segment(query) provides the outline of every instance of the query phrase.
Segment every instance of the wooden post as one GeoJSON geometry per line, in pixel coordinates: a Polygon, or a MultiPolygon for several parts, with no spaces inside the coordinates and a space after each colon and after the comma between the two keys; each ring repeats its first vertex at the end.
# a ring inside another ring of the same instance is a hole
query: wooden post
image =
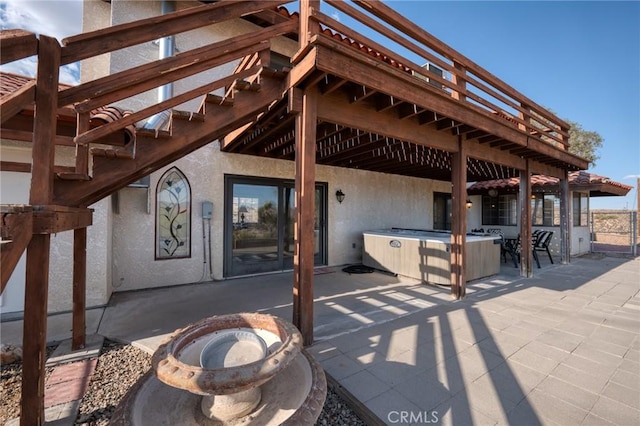
{"type": "MultiPolygon", "coordinates": [[[[89,160],[89,146],[86,144],[76,144],[76,163],[75,168],[76,173],[88,175],[89,160]]],[[[77,122],[76,135],[78,136],[90,130],[90,112],[82,112],[77,114],[77,122]]]]}
{"type": "Polygon", "coordinates": [[[86,256],[87,228],[79,228],[74,231],[73,274],[73,297],[72,342],[72,350],[76,350],[84,348],[86,343],[86,256]]]}
{"type": "Polygon", "coordinates": [[[525,160],[525,169],[520,171],[519,198],[520,196],[520,219],[521,255],[521,261],[520,266],[521,272],[521,276],[526,277],[531,277],[533,273],[532,265],[533,261],[532,241],[531,240],[532,235],[531,226],[532,222],[531,201],[530,166],[529,160],[525,160]]]}
{"type": "MultiPolygon", "coordinates": [[[[313,305],[314,291],[313,287],[314,249],[315,184],[315,166],[317,114],[317,86],[306,89],[302,95],[302,111],[296,115],[296,152],[295,156],[296,170],[295,182],[296,198],[295,251],[294,262],[293,309],[293,322],[303,335],[304,345],[309,345],[313,343],[313,305]]],[[[297,93],[293,89],[290,94],[297,93]]],[[[292,99],[292,104],[297,103],[292,99]]]]}
{"type": "Polygon", "coordinates": [[[320,10],[320,0],[300,0],[300,14],[299,23],[300,27],[299,36],[299,48],[301,52],[309,43],[312,36],[319,31],[319,23],[310,20],[311,12],[312,9],[320,10]]]}
{"type": "Polygon", "coordinates": [[[465,296],[466,288],[465,260],[466,242],[466,199],[467,195],[466,188],[466,171],[467,155],[462,136],[458,135],[458,151],[452,154],[452,222],[451,245],[451,291],[452,297],[459,299],[465,296]]]}
{"type": "Polygon", "coordinates": [[[560,179],[560,240],[561,262],[563,264],[569,264],[570,262],[571,245],[570,206],[570,193],[569,186],[568,171],[564,169],[562,179],[560,179]]]}
{"type": "MultiPolygon", "coordinates": [[[[466,90],[466,80],[453,73],[451,75],[453,84],[454,84],[462,90],[466,90]]],[[[451,94],[453,98],[462,101],[466,101],[466,96],[458,91],[453,90],[451,94]]],[[[457,62],[454,62],[454,68],[462,74],[466,76],[466,68],[461,64],[457,62]]]]}
{"type": "MultiPolygon", "coordinates": [[[[33,236],[27,250],[25,296],[23,335],[23,373],[20,425],[27,426],[44,424],[44,390],[46,342],[50,235],[37,234],[33,236]]],[[[60,60],[60,46],[56,39],[41,35],[39,43],[36,100],[32,152],[32,173],[30,193],[30,205],[49,205],[52,199],[54,158],[55,152],[54,139],[56,134],[59,72],[60,60]]]]}

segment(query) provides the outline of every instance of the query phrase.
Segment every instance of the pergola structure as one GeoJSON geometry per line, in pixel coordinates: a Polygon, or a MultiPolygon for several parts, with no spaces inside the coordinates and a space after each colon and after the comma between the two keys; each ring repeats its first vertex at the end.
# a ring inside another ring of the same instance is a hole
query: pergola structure
{"type": "MultiPolygon", "coordinates": [[[[247,1],[227,0],[69,37],[60,44],[53,38],[17,30],[2,31],[1,63],[38,55],[38,80],[23,85],[1,99],[3,136],[32,141],[32,165],[2,163],[2,170],[30,167],[32,175],[29,205],[2,207],[2,291],[22,252],[27,251],[26,294],[24,316],[24,370],[21,424],[43,424],[44,373],[50,233],[74,230],[73,315],[73,348],[84,345],[84,296],[86,268],[86,228],[92,224],[91,205],[144,176],[219,138],[223,151],[295,160],[296,211],[294,277],[294,324],[302,331],[306,345],[313,343],[314,189],[316,163],[449,181],[452,185],[451,290],[455,299],[465,295],[466,182],[520,177],[521,240],[531,239],[531,212],[529,176],[537,173],[559,178],[561,193],[561,255],[564,263],[569,261],[568,172],[587,168],[587,161],[568,152],[569,125],[378,0],[325,1],[408,53],[411,59],[355,31],[324,13],[318,0],[299,0],[299,15],[277,8],[287,1],[247,1]],[[149,41],[239,17],[260,24],[257,30],[71,87],[58,86],[59,66],[149,41]],[[136,112],[114,115],[97,123],[95,115],[115,102],[207,70],[240,60],[239,65],[228,75],[136,112]],[[287,69],[275,70],[270,65],[270,43],[274,37],[298,38],[299,48],[287,69]],[[137,122],[196,98],[203,99],[199,111],[172,111],[169,130],[131,129],[137,122]],[[54,156],[56,145],[73,143],[76,147],[76,163],[72,170],[57,167],[54,156]],[[225,96],[210,94],[224,88],[225,96]],[[418,65],[427,62],[436,68],[418,65]]],[[[531,244],[523,244],[521,275],[532,275],[531,244]]]]}

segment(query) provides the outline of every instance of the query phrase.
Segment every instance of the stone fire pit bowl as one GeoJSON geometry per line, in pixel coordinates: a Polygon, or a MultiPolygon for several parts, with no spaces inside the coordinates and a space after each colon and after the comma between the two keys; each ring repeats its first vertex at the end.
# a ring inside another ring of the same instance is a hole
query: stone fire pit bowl
{"type": "Polygon", "coordinates": [[[111,420],[114,425],[240,425],[249,424],[262,425],[295,425],[314,424],[322,409],[326,395],[326,380],[321,366],[302,347],[302,336],[291,323],[271,315],[250,313],[216,316],[204,319],[175,332],[157,349],[152,358],[152,368],[132,387],[119,404],[111,420]],[[214,368],[201,368],[200,359],[202,351],[210,343],[234,329],[238,334],[253,333],[263,340],[267,349],[265,357],[256,361],[230,367],[214,368]],[[210,419],[204,414],[201,405],[203,398],[213,398],[217,395],[233,395],[258,388],[261,390],[261,400],[252,412],[241,417],[223,421],[210,419]]]}

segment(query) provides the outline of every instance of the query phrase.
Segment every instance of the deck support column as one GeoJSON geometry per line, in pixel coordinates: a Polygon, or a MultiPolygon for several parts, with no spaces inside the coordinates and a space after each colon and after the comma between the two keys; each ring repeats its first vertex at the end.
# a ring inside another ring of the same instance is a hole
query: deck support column
{"type": "Polygon", "coordinates": [[[463,142],[462,136],[458,136],[458,151],[452,154],[452,222],[451,245],[451,294],[453,298],[460,299],[465,296],[466,288],[465,260],[466,238],[466,200],[467,196],[466,187],[466,171],[467,155],[465,146],[463,142]]]}
{"type": "Polygon", "coordinates": [[[309,345],[313,343],[313,321],[314,277],[313,273],[314,263],[315,195],[315,171],[317,112],[317,87],[313,86],[302,91],[293,88],[290,92],[290,105],[297,105],[301,108],[296,117],[296,124],[295,161],[296,173],[295,177],[296,205],[294,272],[293,295],[293,323],[302,333],[304,345],[309,345]]]}
{"type": "Polygon", "coordinates": [[[87,228],[74,229],[73,275],[73,297],[72,342],[72,350],[78,350],[84,348],[86,343],[86,254],[87,228]]]}
{"type": "Polygon", "coordinates": [[[570,196],[568,170],[564,170],[562,178],[560,180],[560,242],[561,264],[570,264],[571,242],[570,211],[570,196]]]}
{"type": "MultiPolygon", "coordinates": [[[[27,248],[25,295],[23,334],[23,374],[20,422],[22,426],[44,425],[44,387],[46,346],[50,234],[38,234],[33,236],[27,248]]],[[[45,206],[51,204],[53,191],[53,179],[55,148],[54,141],[56,134],[59,72],[60,62],[60,46],[56,39],[41,35],[39,41],[36,99],[32,152],[32,175],[30,191],[30,204],[45,206]]]]}
{"type": "Polygon", "coordinates": [[[531,201],[530,164],[529,160],[525,160],[525,169],[520,171],[519,195],[520,199],[520,232],[521,250],[520,275],[524,277],[532,277],[533,273],[532,264],[533,264],[532,237],[532,232],[531,228],[532,220],[531,201]]]}

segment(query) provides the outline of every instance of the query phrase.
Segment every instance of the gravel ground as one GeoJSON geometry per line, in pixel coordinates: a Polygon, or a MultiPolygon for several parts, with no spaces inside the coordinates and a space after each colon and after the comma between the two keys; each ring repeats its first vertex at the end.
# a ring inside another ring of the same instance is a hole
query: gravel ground
{"type": "MultiPolygon", "coordinates": [[[[81,402],[76,424],[87,425],[107,425],[115,408],[128,389],[150,368],[150,355],[130,345],[125,345],[105,340],[101,354],[87,392],[81,402]]],[[[21,364],[15,363],[1,366],[0,395],[0,425],[19,415],[21,377],[22,373],[21,364]]],[[[337,425],[360,426],[365,425],[336,393],[329,389],[324,407],[316,425],[337,425]]]]}

